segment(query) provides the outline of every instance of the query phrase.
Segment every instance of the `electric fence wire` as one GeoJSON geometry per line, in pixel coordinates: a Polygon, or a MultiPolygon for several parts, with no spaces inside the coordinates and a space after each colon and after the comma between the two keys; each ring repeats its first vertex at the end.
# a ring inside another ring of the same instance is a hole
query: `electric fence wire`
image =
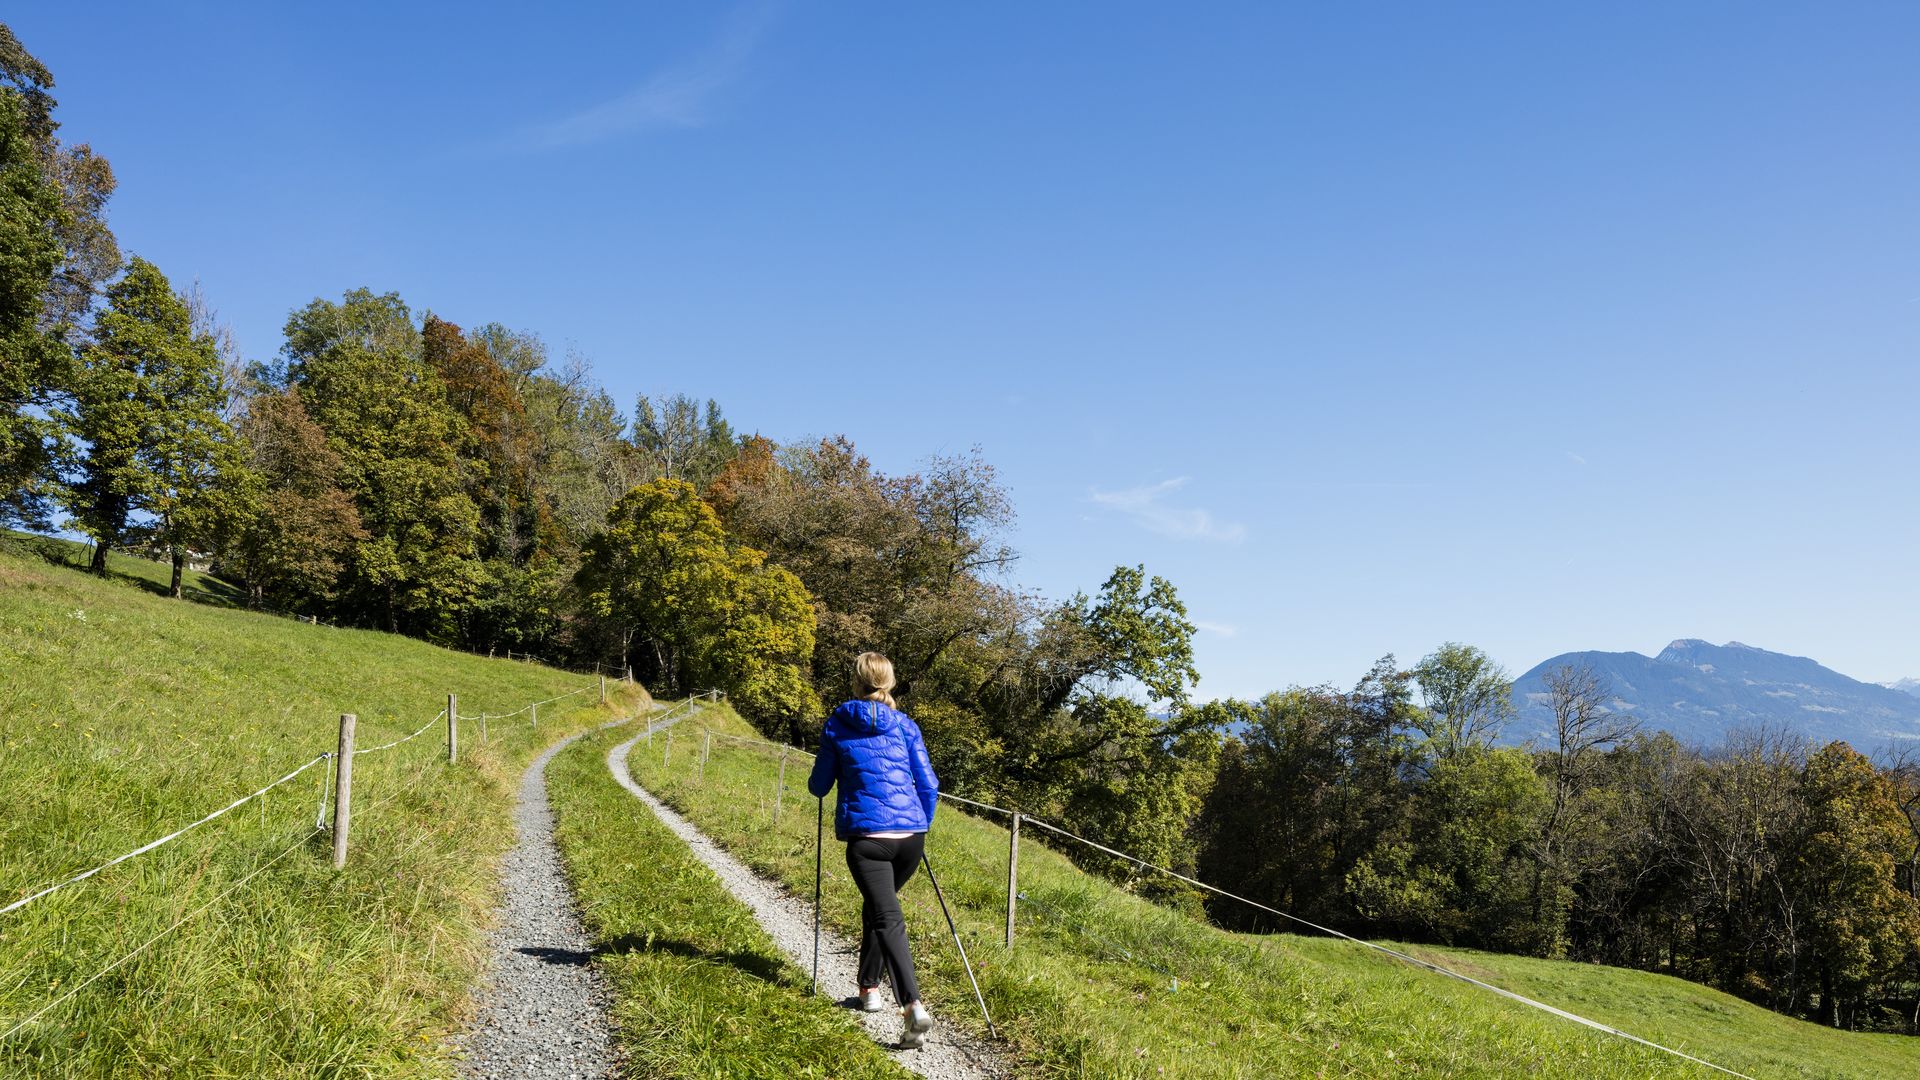
{"type": "Polygon", "coordinates": [[[424,733],[435,725],[446,716],[446,712],[443,708],[434,718],[412,733],[382,745],[365,748],[356,748],[353,752],[355,757],[390,749],[413,739],[424,733]]]}
{"type": "Polygon", "coordinates": [[[140,855],[156,849],[198,827],[212,821],[295,778],[316,764],[328,759],[331,755],[323,753],[309,760],[279,779],[252,793],[242,797],[188,825],[86,871],[0,908],[0,915],[5,915],[44,897],[91,877],[107,869],[140,855]]]}
{"type": "MultiPolygon", "coordinates": [[[[531,709],[583,693],[592,687],[588,686],[544,700],[532,703],[510,713],[500,714],[484,713],[475,715],[457,714],[457,719],[462,720],[475,721],[511,718],[529,712],[531,709]]],[[[441,716],[445,715],[443,710],[441,716]]]]}
{"type": "Polygon", "coordinates": [[[1100,844],[1038,819],[1022,816],[1026,823],[1140,866],[1321,932],[1365,947],[1435,973],[1454,979],[1550,1014],[1744,1080],[1754,1080],[1745,1074],[1590,1019],[1395,949],[1364,940],[1246,898],[1100,844]]]}
{"type": "MultiPolygon", "coordinates": [[[[332,752],[322,752],[279,779],[175,831],[105,862],[93,868],[0,907],[0,916],[8,914],[38,900],[98,874],[118,864],[156,849],[203,825],[208,823],[292,780],[314,766],[335,756],[332,752]]],[[[434,718],[412,733],[380,746],[354,749],[354,757],[394,748],[423,734],[447,715],[443,708],[434,718]]],[[[324,780],[319,810],[316,816],[316,829],[324,828],[330,773],[329,780],[324,780]]],[[[577,690],[548,699],[537,704],[546,704],[582,693],[591,687],[582,687],[577,690]]]]}
{"type": "MultiPolygon", "coordinates": [[[[322,769],[321,797],[315,826],[296,841],[208,901],[19,1022],[0,1035],[1,1043],[143,952],[181,926],[199,916],[326,829],[325,816],[331,789],[331,771],[322,769]]],[[[273,783],[238,800],[169,835],[120,856],[86,872],[0,908],[2,915],[136,856],[156,848],[296,778],[314,765],[337,756],[325,751],[273,783]]],[[[411,780],[362,813],[369,816],[405,793],[417,789],[431,770],[422,767],[411,780]]],[[[422,733],[447,715],[444,709],[415,733],[385,745],[354,754],[389,749],[422,733]]],[[[620,718],[601,727],[610,727],[634,718],[620,718]]]]}
{"type": "Polygon", "coordinates": [[[0,1035],[1,1043],[55,1008],[69,1000],[90,985],[140,954],[184,924],[197,917],[251,881],[261,873],[307,843],[322,830],[316,829],[306,833],[291,845],[259,866],[197,909],[182,917],[169,926],[27,1017],[0,1035]]]}

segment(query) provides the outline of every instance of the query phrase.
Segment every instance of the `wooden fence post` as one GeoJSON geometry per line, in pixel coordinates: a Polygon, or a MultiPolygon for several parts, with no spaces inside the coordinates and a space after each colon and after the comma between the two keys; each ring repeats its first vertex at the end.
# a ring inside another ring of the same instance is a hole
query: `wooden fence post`
{"type": "Polygon", "coordinates": [[[333,829],[333,865],[336,870],[343,869],[346,862],[350,816],[351,787],[356,715],[348,713],[340,715],[336,769],[336,784],[333,829]]]}
{"type": "Polygon", "coordinates": [[[1018,844],[1022,814],[1017,811],[1012,814],[1012,822],[1010,836],[1005,935],[1005,945],[1010,948],[1014,941],[1017,892],[1018,844]]]}
{"type": "Polygon", "coordinates": [[[777,780],[773,816],[773,823],[777,828],[781,815],[788,756],[787,748],[783,746],[779,766],[779,775],[777,780]]]}
{"type": "Polygon", "coordinates": [[[607,703],[606,684],[606,679],[604,674],[598,674],[598,681],[599,703],[603,706],[607,703]]]}
{"type": "Polygon", "coordinates": [[[538,714],[538,703],[534,703],[531,707],[531,727],[537,730],[538,714]]]}
{"type": "Polygon", "coordinates": [[[704,774],[710,751],[710,741],[711,731],[703,728],[703,742],[699,770],[699,780],[704,783],[704,774]]]}
{"type": "Polygon", "coordinates": [[[670,766],[671,755],[673,739],[673,731],[668,729],[666,736],[663,760],[663,768],[670,766]]]}
{"type": "Polygon", "coordinates": [[[447,705],[446,709],[447,721],[448,763],[454,763],[457,759],[458,720],[457,705],[457,695],[450,693],[447,697],[447,705]]]}

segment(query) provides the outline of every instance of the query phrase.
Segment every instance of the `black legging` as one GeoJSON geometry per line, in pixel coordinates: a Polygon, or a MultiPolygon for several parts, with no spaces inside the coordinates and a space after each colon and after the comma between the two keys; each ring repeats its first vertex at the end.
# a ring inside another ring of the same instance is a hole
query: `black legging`
{"type": "Polygon", "coordinates": [[[925,834],[915,834],[905,838],[889,839],[857,837],[847,843],[846,864],[863,898],[862,913],[863,930],[858,967],[858,980],[860,988],[877,987],[881,982],[883,969],[890,971],[897,1002],[903,1006],[920,998],[897,893],[914,874],[923,855],[925,834]]]}

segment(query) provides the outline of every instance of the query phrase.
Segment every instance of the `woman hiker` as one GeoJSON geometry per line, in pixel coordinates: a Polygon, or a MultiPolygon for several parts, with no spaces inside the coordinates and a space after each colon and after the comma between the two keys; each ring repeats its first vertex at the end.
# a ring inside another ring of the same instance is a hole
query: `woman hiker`
{"type": "Polygon", "coordinates": [[[897,893],[916,872],[936,807],[938,785],[918,726],[896,707],[890,692],[897,682],[891,662],[880,653],[866,652],[854,659],[853,699],[841,704],[826,721],[808,788],[819,799],[837,784],[839,789],[834,818],[836,838],[846,843],[846,864],[862,896],[862,934],[858,967],[858,1004],[863,1011],[878,1012],[885,1008],[880,991],[883,969],[888,973],[904,1020],[901,1046],[922,1047],[933,1026],[933,1017],[922,1004],[897,893]]]}

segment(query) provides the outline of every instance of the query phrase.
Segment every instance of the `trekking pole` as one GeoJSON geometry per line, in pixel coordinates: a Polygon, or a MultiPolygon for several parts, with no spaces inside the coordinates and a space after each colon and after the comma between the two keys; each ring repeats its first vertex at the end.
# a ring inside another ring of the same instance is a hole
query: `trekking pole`
{"type": "Polygon", "coordinates": [[[816,877],[814,901],[815,912],[814,927],[813,968],[810,995],[817,995],[819,968],[821,929],[822,836],[824,821],[824,798],[817,799],[816,844],[816,877]]]}
{"type": "Polygon", "coordinates": [[[997,1031],[992,1021],[960,936],[928,858],[923,848],[922,860],[950,930],[991,1035],[997,1039],[997,1031]]]}

